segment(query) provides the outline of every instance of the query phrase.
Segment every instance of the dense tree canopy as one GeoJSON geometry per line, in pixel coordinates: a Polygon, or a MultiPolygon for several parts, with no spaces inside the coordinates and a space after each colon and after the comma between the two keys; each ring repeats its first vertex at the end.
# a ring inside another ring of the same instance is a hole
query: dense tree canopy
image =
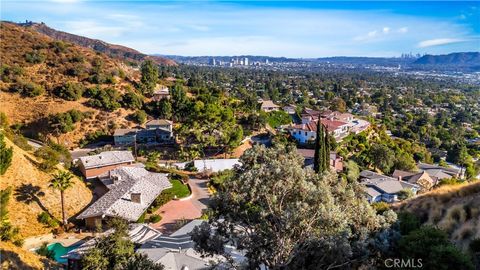
{"type": "Polygon", "coordinates": [[[157,83],[159,75],[158,67],[154,62],[150,60],[145,60],[141,65],[141,89],[144,94],[149,94],[153,93],[153,91],[157,83]]]}
{"type": "Polygon", "coordinates": [[[336,175],[331,173],[316,174],[310,169],[306,170],[302,168],[303,160],[296,152],[295,148],[278,146],[268,149],[262,146],[256,146],[241,157],[242,166],[236,170],[231,178],[223,181],[222,188],[213,198],[209,220],[210,224],[196,229],[193,237],[199,250],[208,253],[224,253],[222,242],[232,244],[245,251],[251,268],[263,264],[273,269],[288,267],[294,269],[301,264],[308,269],[326,268],[327,266],[356,265],[364,263],[363,259],[368,257],[367,239],[388,226],[397,218],[391,210],[378,216],[363,197],[362,189],[358,184],[339,181],[336,175]],[[312,251],[312,247],[322,247],[321,252],[327,256],[313,256],[315,264],[308,266],[299,262],[305,254],[312,251]],[[216,227],[214,234],[209,226],[216,227]]]}

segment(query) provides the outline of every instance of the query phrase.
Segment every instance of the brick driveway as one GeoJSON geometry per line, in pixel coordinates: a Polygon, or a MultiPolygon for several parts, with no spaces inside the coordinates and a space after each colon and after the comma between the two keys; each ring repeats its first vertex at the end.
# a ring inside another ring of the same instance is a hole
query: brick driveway
{"type": "Polygon", "coordinates": [[[207,186],[208,179],[202,179],[190,178],[189,183],[193,194],[191,198],[183,201],[177,200],[173,200],[164,205],[154,213],[158,214],[162,216],[162,220],[157,223],[150,225],[153,227],[158,229],[164,233],[168,234],[174,231],[176,222],[183,219],[190,220],[200,217],[203,209],[207,208],[210,195],[207,186]]]}

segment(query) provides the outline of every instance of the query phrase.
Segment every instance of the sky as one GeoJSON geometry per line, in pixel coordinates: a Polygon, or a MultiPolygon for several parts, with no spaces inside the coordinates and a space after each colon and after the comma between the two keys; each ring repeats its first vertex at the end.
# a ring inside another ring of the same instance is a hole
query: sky
{"type": "Polygon", "coordinates": [[[21,22],[27,20],[45,23],[55,29],[130,47],[149,54],[196,56],[207,55],[259,55],[309,58],[335,56],[363,56],[384,57],[399,56],[403,53],[438,54],[465,51],[480,51],[480,1],[463,2],[429,1],[424,2],[402,1],[376,1],[372,2],[354,1],[307,1],[303,2],[275,1],[133,1],[54,0],[42,1],[1,0],[0,15],[2,20],[21,22]]]}

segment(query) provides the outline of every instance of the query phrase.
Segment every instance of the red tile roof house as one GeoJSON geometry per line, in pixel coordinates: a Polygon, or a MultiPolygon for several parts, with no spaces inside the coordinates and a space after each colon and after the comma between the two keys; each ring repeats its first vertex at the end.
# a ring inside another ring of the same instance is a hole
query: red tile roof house
{"type": "Polygon", "coordinates": [[[307,108],[304,108],[301,113],[301,118],[302,124],[307,124],[313,121],[319,120],[321,113],[322,112],[307,108]]]}
{"type": "Polygon", "coordinates": [[[104,221],[115,216],[131,222],[136,222],[163,190],[170,188],[171,184],[168,179],[166,174],[149,172],[143,168],[135,167],[126,167],[122,166],[102,174],[98,178],[108,190],[105,194],[92,204],[79,215],[78,214],[77,219],[85,220],[85,224],[88,228],[93,229],[103,225],[104,221]]]}
{"type": "MultiPolygon", "coordinates": [[[[307,143],[313,143],[316,137],[317,127],[317,121],[312,121],[307,124],[299,124],[291,126],[288,129],[292,137],[300,143],[304,144],[307,143]]],[[[349,133],[349,124],[345,122],[325,119],[321,119],[321,123],[325,126],[328,132],[338,141],[349,133]]]]}
{"type": "Polygon", "coordinates": [[[107,151],[96,155],[81,157],[79,158],[78,167],[84,176],[88,179],[94,178],[120,166],[124,166],[131,165],[135,162],[135,159],[130,151],[107,151]]]}

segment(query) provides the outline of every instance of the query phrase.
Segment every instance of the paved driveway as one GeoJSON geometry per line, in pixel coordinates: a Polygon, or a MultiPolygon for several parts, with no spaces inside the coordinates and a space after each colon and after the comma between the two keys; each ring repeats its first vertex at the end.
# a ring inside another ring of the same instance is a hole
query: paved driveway
{"type": "Polygon", "coordinates": [[[160,230],[164,233],[168,234],[176,230],[176,222],[183,219],[190,220],[198,218],[202,215],[202,210],[207,208],[210,195],[208,191],[207,184],[208,180],[202,179],[191,178],[189,182],[192,190],[192,198],[183,201],[177,200],[173,200],[164,205],[155,212],[163,217],[160,222],[151,225],[151,226],[160,230]]]}

